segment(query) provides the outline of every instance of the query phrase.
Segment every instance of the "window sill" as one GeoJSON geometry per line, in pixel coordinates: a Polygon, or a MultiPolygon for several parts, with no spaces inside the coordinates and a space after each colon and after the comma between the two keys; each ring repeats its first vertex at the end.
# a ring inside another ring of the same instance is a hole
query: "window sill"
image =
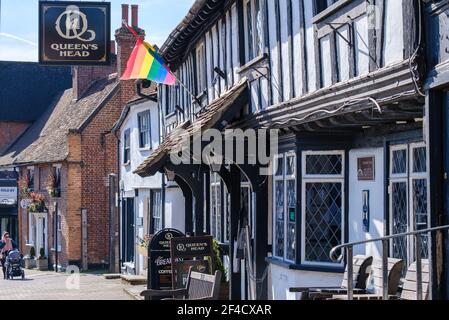
{"type": "Polygon", "coordinates": [[[352,2],[352,0],[340,0],[330,6],[323,11],[313,17],[312,22],[313,23],[315,24],[320,22],[342,8],[343,7],[352,2]]]}
{"type": "Polygon", "coordinates": [[[268,59],[268,57],[267,53],[262,53],[264,54],[260,55],[249,62],[237,70],[237,73],[240,74],[247,72],[250,69],[254,67],[260,63],[263,62],[268,59]]]}
{"type": "Polygon", "coordinates": [[[151,151],[154,149],[151,147],[143,147],[145,148],[140,148],[138,149],[140,153],[141,152],[146,152],[151,151]]]}
{"type": "Polygon", "coordinates": [[[304,265],[300,265],[293,263],[287,262],[277,258],[271,257],[267,257],[265,260],[267,263],[279,266],[290,270],[305,271],[309,271],[329,273],[344,273],[344,268],[339,266],[332,267],[330,266],[304,265]]]}

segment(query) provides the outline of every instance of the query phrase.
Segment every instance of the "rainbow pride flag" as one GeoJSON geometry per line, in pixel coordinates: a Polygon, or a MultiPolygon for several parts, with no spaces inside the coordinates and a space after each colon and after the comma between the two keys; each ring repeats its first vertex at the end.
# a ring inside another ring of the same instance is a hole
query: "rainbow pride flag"
{"type": "Polygon", "coordinates": [[[136,44],[127,63],[127,66],[125,71],[121,78],[122,80],[137,79],[146,79],[157,83],[169,85],[174,85],[176,82],[176,78],[165,64],[165,63],[153,46],[142,40],[136,32],[130,27],[126,25],[131,32],[136,36],[137,40],[136,44]]]}

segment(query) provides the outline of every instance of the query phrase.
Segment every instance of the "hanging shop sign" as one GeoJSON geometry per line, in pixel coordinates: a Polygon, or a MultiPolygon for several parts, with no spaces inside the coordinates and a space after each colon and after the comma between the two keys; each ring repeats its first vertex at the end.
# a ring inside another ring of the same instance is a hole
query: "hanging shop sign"
{"type": "Polygon", "coordinates": [[[148,281],[149,279],[148,288],[157,290],[170,289],[172,288],[172,265],[170,247],[170,242],[173,238],[184,237],[183,233],[174,229],[163,229],[152,237],[149,247],[148,258],[148,281]]]}
{"type": "Polygon", "coordinates": [[[39,61],[41,64],[62,65],[108,65],[110,62],[110,2],[86,2],[64,1],[39,1],[39,61]]]}

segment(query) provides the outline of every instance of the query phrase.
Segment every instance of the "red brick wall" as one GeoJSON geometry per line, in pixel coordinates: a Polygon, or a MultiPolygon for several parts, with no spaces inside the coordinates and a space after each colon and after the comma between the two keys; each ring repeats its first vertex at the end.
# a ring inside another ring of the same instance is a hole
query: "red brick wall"
{"type": "Polygon", "coordinates": [[[2,154],[30,125],[29,123],[16,122],[6,121],[0,121],[0,154],[2,154]]]}

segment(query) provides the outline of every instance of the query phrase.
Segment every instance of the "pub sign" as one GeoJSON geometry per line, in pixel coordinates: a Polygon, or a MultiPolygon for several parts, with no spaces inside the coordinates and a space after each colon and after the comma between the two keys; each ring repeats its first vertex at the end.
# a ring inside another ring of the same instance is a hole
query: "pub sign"
{"type": "Polygon", "coordinates": [[[110,2],[86,2],[64,1],[39,1],[39,61],[41,64],[58,65],[108,65],[110,62],[110,2]]]}

